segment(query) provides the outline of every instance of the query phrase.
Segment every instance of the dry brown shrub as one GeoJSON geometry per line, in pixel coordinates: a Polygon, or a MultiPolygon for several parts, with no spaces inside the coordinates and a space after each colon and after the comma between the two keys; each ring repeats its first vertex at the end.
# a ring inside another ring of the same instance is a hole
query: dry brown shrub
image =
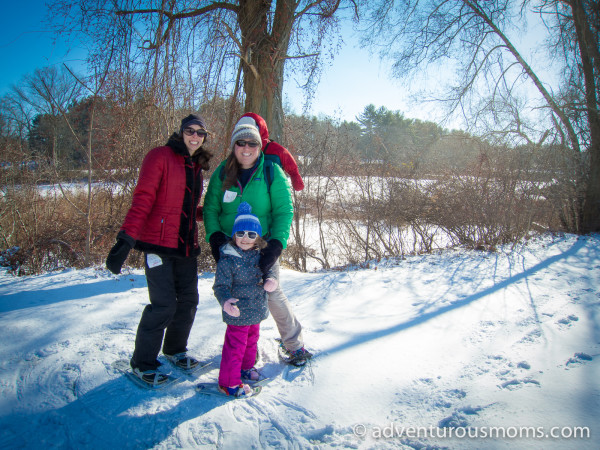
{"type": "Polygon", "coordinates": [[[59,196],[44,196],[36,189],[24,186],[19,188],[5,191],[3,202],[4,213],[0,219],[0,225],[3,233],[3,237],[8,247],[18,247],[18,252],[14,255],[20,265],[16,269],[16,273],[22,275],[38,273],[69,267],[81,267],[83,254],[81,245],[84,241],[86,230],[86,224],[81,221],[80,217],[75,216],[73,207],[69,205],[59,196]]]}

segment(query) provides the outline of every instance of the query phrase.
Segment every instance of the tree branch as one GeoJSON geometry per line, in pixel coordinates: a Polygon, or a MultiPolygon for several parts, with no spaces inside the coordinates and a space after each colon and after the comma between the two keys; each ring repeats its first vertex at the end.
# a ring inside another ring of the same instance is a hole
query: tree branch
{"type": "Polygon", "coordinates": [[[239,12],[239,6],[233,4],[222,2],[213,2],[210,5],[187,12],[174,13],[163,9],[147,9],[125,10],[118,10],[114,13],[118,16],[153,14],[159,14],[167,17],[168,21],[167,28],[160,38],[153,42],[149,40],[143,42],[150,44],[144,49],[149,50],[153,50],[162,46],[168,37],[174,24],[180,20],[189,18],[202,16],[213,11],[220,10],[225,10],[230,11],[236,14],[239,12]]]}
{"type": "Polygon", "coordinates": [[[579,141],[570,121],[564,112],[554,100],[530,66],[526,62],[511,42],[506,36],[486,14],[473,2],[469,0],[463,0],[466,5],[490,27],[497,36],[501,39],[508,50],[519,63],[525,72],[533,82],[552,110],[559,118],[562,125],[566,128],[573,151],[580,152],[579,141]]]}

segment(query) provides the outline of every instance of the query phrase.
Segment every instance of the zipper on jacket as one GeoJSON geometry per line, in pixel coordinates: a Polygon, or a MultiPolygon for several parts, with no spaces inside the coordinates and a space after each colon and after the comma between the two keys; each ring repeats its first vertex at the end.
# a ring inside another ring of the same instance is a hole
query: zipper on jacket
{"type": "MultiPolygon", "coordinates": [[[[258,165],[251,174],[246,185],[247,187],[253,180],[253,178],[255,174],[258,169],[258,165]]],[[[244,189],[239,181],[240,180],[236,180],[237,185],[240,191],[240,196],[243,196],[243,191],[244,189]]]]}
{"type": "Polygon", "coordinates": [[[191,198],[190,209],[188,219],[188,233],[186,245],[186,257],[190,256],[192,251],[194,248],[195,241],[194,230],[197,234],[197,230],[195,230],[196,212],[197,208],[197,203],[195,199],[195,188],[197,181],[201,183],[203,182],[201,175],[201,171],[202,169],[195,164],[190,160],[192,175],[191,198]],[[200,175],[200,180],[197,180],[197,175],[200,175]]]}
{"type": "Polygon", "coordinates": [[[188,235],[186,238],[186,257],[189,257],[191,253],[191,249],[193,246],[193,239],[192,232],[194,229],[192,221],[196,219],[194,208],[195,202],[195,184],[196,182],[195,177],[195,173],[193,162],[192,164],[192,183],[190,196],[191,198],[190,206],[190,210],[188,213],[188,235]]]}

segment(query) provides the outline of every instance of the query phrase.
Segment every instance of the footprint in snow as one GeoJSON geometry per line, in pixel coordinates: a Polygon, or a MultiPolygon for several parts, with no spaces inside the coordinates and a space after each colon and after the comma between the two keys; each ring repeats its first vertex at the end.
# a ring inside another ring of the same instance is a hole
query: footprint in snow
{"type": "Polygon", "coordinates": [[[451,408],[455,402],[463,399],[468,395],[465,391],[461,389],[452,389],[441,392],[439,398],[436,399],[433,404],[435,407],[442,408],[451,408]]]}
{"type": "Polygon", "coordinates": [[[572,314],[562,319],[559,319],[557,323],[561,325],[567,326],[571,326],[572,322],[576,322],[579,320],[578,316],[572,314]]]}
{"type": "Polygon", "coordinates": [[[522,361],[517,364],[518,369],[519,368],[520,368],[528,370],[531,368],[530,364],[525,361],[522,361]]]}
{"type": "Polygon", "coordinates": [[[542,333],[540,329],[536,329],[531,331],[518,341],[517,343],[532,343],[536,342],[542,337],[542,333]]]}
{"type": "Polygon", "coordinates": [[[474,407],[468,406],[456,410],[452,415],[443,419],[438,422],[438,428],[465,428],[469,426],[468,416],[478,415],[478,413],[484,408],[480,407],[474,407]]]}
{"type": "Polygon", "coordinates": [[[571,365],[576,364],[576,365],[584,363],[586,361],[592,361],[593,357],[585,353],[580,352],[582,353],[575,353],[574,356],[569,359],[565,364],[567,367],[571,365]]]}
{"type": "Polygon", "coordinates": [[[513,390],[522,387],[526,384],[531,384],[539,386],[541,385],[540,382],[532,378],[527,378],[523,379],[512,379],[505,382],[499,385],[500,388],[505,389],[513,390]]]}

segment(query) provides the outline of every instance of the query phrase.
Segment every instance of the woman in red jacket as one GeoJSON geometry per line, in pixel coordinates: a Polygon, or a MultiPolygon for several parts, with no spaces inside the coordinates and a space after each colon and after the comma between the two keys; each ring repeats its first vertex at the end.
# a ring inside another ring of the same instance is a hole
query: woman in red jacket
{"type": "Polygon", "coordinates": [[[144,158],[130,208],[118,235],[116,243],[107,257],[106,265],[111,272],[118,274],[131,248],[144,252],[146,274],[150,303],[145,307],[138,327],[133,355],[130,362],[134,374],[152,386],[168,381],[168,376],[157,370],[160,365],[157,358],[161,348],[167,359],[180,368],[189,370],[198,365],[198,360],[187,354],[187,342],[194,319],[199,298],[198,293],[197,258],[199,251],[196,220],[202,220],[202,212],[199,203],[203,188],[202,170],[208,170],[212,154],[202,147],[208,134],[202,117],[192,114],[182,120],[179,133],[173,133],[165,146],[154,148],[144,158]]]}

